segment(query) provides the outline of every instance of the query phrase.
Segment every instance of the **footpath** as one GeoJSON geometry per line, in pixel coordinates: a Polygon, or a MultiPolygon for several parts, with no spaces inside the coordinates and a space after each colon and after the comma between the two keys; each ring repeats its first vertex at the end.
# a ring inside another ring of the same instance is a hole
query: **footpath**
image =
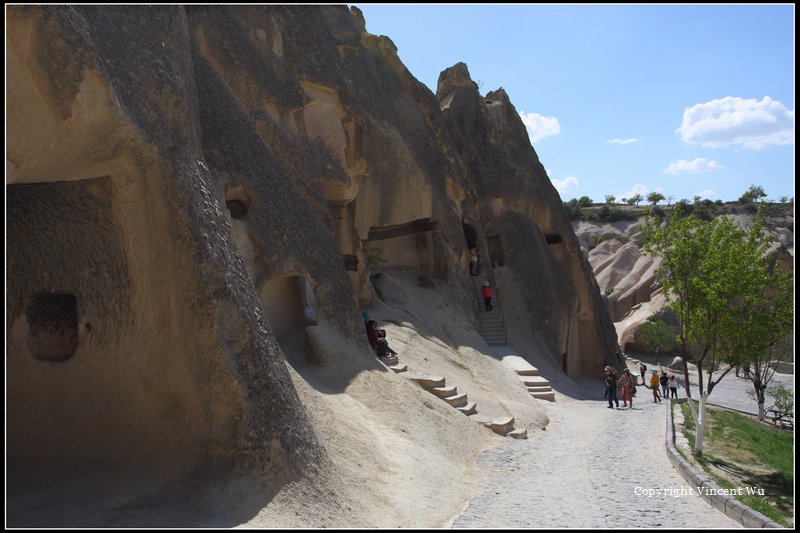
{"type": "Polygon", "coordinates": [[[603,397],[602,381],[582,381],[587,393],[580,400],[556,392],[556,403],[542,402],[550,421],[545,431],[536,431],[526,440],[509,440],[479,457],[478,463],[496,475],[487,488],[472,497],[461,514],[448,524],[455,528],[735,528],[742,527],[705,502],[694,487],[690,487],[668,461],[664,447],[666,428],[666,402],[654,404],[649,390],[639,386],[634,408],[608,409],[603,397]]]}

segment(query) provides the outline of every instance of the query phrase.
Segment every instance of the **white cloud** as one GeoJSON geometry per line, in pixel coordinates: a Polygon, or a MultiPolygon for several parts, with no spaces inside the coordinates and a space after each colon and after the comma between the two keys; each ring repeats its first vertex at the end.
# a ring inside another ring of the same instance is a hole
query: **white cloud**
{"type": "Polygon", "coordinates": [[[692,161],[684,160],[678,160],[669,164],[667,168],[664,169],[663,173],[676,175],[685,174],[707,173],[722,170],[726,167],[720,165],[715,161],[702,158],[696,158],[692,161]]]}
{"type": "Polygon", "coordinates": [[[553,185],[559,193],[560,197],[564,198],[572,194],[578,190],[580,185],[579,181],[576,177],[572,176],[567,176],[564,180],[550,179],[553,185]]]}
{"type": "Polygon", "coordinates": [[[697,195],[704,199],[711,199],[717,196],[717,194],[714,190],[708,189],[701,191],[697,193],[697,195]]]}
{"type": "Polygon", "coordinates": [[[780,102],[765,96],[761,101],[736,97],[727,97],[695,105],[684,109],[682,124],[676,131],[684,142],[712,148],[719,148],[738,144],[744,148],[758,150],[770,145],[794,144],[794,111],[788,109],[780,102]]]}
{"type": "Polygon", "coordinates": [[[635,143],[639,141],[639,139],[635,138],[630,138],[624,139],[620,138],[617,138],[606,141],[611,144],[618,144],[623,145],[635,143]]]}
{"type": "Polygon", "coordinates": [[[526,113],[523,111],[519,113],[522,120],[526,127],[530,137],[531,142],[535,142],[549,136],[558,135],[560,132],[560,126],[556,117],[547,117],[534,113],[526,113]]]}
{"type": "Polygon", "coordinates": [[[652,191],[647,186],[637,183],[627,192],[616,196],[619,201],[623,198],[631,198],[636,194],[640,194],[644,197],[652,191]]]}

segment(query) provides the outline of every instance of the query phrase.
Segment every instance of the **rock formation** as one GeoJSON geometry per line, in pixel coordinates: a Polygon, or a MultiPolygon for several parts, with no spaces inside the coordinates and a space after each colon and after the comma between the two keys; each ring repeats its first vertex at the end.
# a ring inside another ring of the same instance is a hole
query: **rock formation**
{"type": "MultiPolygon", "coordinates": [[[[615,324],[618,337],[617,341],[622,350],[646,353],[655,352],[653,348],[637,335],[638,328],[653,317],[660,317],[670,323],[677,325],[677,316],[665,308],[667,302],[655,271],[661,266],[662,260],[641,252],[641,236],[637,228],[639,220],[610,223],[595,221],[575,221],[572,225],[581,247],[586,255],[591,266],[609,313],[615,324]]],[[[776,213],[767,216],[765,230],[775,240],[768,253],[771,261],[779,261],[784,269],[793,270],[793,216],[776,213]]],[[[752,220],[752,215],[732,215],[741,226],[748,228],[752,220]]]]}
{"type": "Polygon", "coordinates": [[[14,6],[7,8],[7,456],[10,486],[19,487],[38,468],[73,476],[76,470],[100,472],[106,463],[146,472],[224,483],[247,473],[262,485],[261,506],[293,479],[312,476],[328,468],[329,452],[318,436],[313,409],[298,394],[292,380],[299,373],[320,390],[335,388],[332,368],[345,383],[378,366],[364,339],[359,306],[376,298],[373,282],[378,276],[412,274],[446,296],[453,319],[478,324],[467,265],[469,246],[479,246],[485,275],[497,283],[513,339],[536,338],[542,354],[570,375],[598,372],[616,353],[612,323],[558,198],[529,142],[523,124],[502,89],[482,98],[463,64],[444,72],[435,96],[402,65],[390,39],[369,34],[357,8],[287,6],[14,6]]]}

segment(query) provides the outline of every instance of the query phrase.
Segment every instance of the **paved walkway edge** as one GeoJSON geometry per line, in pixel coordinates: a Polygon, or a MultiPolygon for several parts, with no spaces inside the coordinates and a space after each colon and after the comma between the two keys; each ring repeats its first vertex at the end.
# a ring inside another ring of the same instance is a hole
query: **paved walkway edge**
{"type": "Polygon", "coordinates": [[[730,518],[740,523],[747,528],[784,528],[779,524],[773,521],[764,515],[746,506],[732,496],[721,494],[722,489],[705,474],[696,468],[680,455],[675,447],[675,428],[673,416],[672,400],[668,398],[666,419],[667,427],[665,444],[667,456],[672,464],[684,479],[691,487],[708,488],[711,495],[701,491],[701,497],[714,507],[730,518]]]}

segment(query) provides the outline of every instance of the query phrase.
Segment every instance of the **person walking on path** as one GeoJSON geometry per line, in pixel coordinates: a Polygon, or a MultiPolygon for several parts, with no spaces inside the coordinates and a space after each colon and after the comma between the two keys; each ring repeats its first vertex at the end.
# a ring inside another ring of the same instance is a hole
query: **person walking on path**
{"type": "Polygon", "coordinates": [[[623,405],[627,407],[629,401],[629,407],[633,408],[633,389],[635,386],[634,382],[629,370],[625,369],[619,380],[619,383],[622,395],[623,405]]]}
{"type": "Polygon", "coordinates": [[[652,370],[651,373],[650,383],[650,387],[653,392],[654,403],[660,402],[659,389],[659,378],[658,374],[656,370],[652,370]]]}
{"type": "Polygon", "coordinates": [[[616,407],[619,408],[619,403],[617,393],[617,376],[613,367],[607,366],[606,369],[605,379],[606,389],[606,394],[608,401],[608,408],[614,408],[614,402],[616,402],[616,407]]]}
{"type": "Polygon", "coordinates": [[[646,385],[645,377],[647,369],[646,365],[642,362],[640,362],[639,367],[641,377],[642,385],[646,385]]]}
{"type": "Polygon", "coordinates": [[[485,303],[485,310],[488,311],[492,310],[493,308],[491,304],[491,300],[493,295],[493,291],[488,280],[484,281],[480,291],[485,303]]]}
{"type": "Polygon", "coordinates": [[[673,374],[669,379],[669,383],[670,395],[671,398],[677,399],[677,391],[678,383],[676,378],[673,374]]]}
{"type": "Polygon", "coordinates": [[[669,379],[666,371],[662,371],[659,381],[661,386],[662,398],[669,398],[669,391],[668,389],[669,379]]]}

